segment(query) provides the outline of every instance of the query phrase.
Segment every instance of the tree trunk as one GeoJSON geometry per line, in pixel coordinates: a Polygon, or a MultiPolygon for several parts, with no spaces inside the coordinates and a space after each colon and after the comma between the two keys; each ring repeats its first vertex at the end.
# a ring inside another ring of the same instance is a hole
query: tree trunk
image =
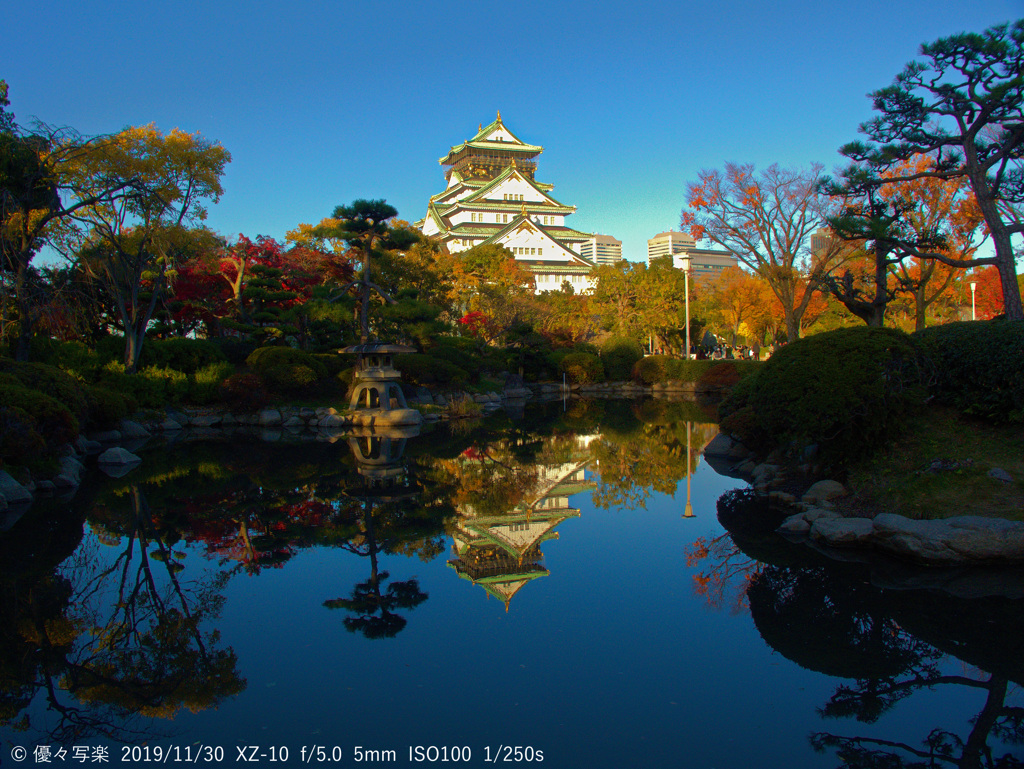
{"type": "Polygon", "coordinates": [[[130,326],[126,324],[125,335],[125,353],[124,360],[126,373],[136,373],[141,354],[141,351],[144,339],[144,330],[135,330],[130,326]]]}
{"type": "Polygon", "coordinates": [[[925,300],[925,288],[924,284],[914,291],[915,307],[915,331],[920,331],[926,328],[926,314],[927,304],[925,300]]]}
{"type": "Polygon", "coordinates": [[[979,208],[991,235],[1003,293],[1004,309],[1007,320],[1016,321],[1024,321],[1024,310],[1021,299],[1020,288],[1016,280],[1015,256],[1011,236],[1003,219],[993,189],[989,186],[988,169],[982,166],[978,157],[976,148],[973,142],[967,142],[964,148],[967,177],[979,208]]]}
{"type": "Polygon", "coordinates": [[[1002,233],[1002,238],[997,239],[993,232],[993,241],[995,245],[998,262],[997,266],[999,273],[1003,295],[1004,309],[1007,320],[1016,321],[1024,321],[1024,309],[1017,277],[1014,256],[1009,234],[1002,233]],[[1006,241],[1002,246],[1004,251],[1008,258],[1000,251],[1000,239],[1006,241]]]}
{"type": "Polygon", "coordinates": [[[29,296],[27,264],[19,264],[15,284],[15,290],[19,319],[18,328],[19,332],[15,350],[15,360],[21,362],[29,361],[31,338],[35,320],[31,307],[29,296]]]}

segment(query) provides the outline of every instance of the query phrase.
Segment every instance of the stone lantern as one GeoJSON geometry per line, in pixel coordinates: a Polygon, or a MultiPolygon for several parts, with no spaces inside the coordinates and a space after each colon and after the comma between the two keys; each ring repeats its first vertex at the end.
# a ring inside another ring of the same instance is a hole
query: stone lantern
{"type": "Polygon", "coordinates": [[[342,348],[340,352],[357,354],[358,358],[350,403],[350,414],[353,424],[363,427],[417,425],[423,421],[419,411],[409,408],[400,385],[401,373],[393,367],[393,354],[416,352],[415,348],[399,344],[368,343],[342,348]]]}

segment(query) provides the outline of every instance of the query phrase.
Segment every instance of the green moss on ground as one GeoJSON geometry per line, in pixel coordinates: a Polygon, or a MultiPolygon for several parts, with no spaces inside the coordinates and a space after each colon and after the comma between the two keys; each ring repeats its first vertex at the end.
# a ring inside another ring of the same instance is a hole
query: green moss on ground
{"type": "Polygon", "coordinates": [[[848,468],[847,484],[853,493],[841,503],[842,512],[852,515],[871,515],[881,512],[892,512],[912,518],[929,519],[968,515],[1024,520],[1024,433],[1017,424],[994,424],[961,414],[950,408],[931,407],[911,420],[902,436],[869,458],[848,468]],[[992,468],[1000,468],[1015,479],[1009,483],[987,476],[992,468]]]}

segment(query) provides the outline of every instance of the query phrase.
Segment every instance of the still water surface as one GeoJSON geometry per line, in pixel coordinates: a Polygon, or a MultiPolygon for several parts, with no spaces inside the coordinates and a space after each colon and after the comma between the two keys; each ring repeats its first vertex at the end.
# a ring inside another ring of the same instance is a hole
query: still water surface
{"type": "Polygon", "coordinates": [[[606,401],[531,408],[526,415],[387,440],[181,442],[144,453],[144,464],[120,479],[95,478],[70,503],[38,505],[0,536],[0,734],[4,767],[20,746],[34,765],[42,745],[56,751],[108,747],[111,764],[132,765],[224,756],[222,763],[313,764],[484,765],[486,761],[559,767],[1020,766],[1024,627],[1020,601],[996,597],[965,600],[937,591],[876,589],[861,566],[825,562],[743,521],[764,513],[739,481],[713,472],[698,453],[716,430],[694,406],[606,401]]]}

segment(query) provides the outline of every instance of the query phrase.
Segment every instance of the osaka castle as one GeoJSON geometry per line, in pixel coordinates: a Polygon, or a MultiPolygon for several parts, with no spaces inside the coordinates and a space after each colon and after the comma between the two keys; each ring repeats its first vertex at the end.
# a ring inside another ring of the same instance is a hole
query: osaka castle
{"type": "Polygon", "coordinates": [[[425,218],[419,224],[424,234],[440,239],[452,254],[483,244],[498,244],[508,248],[519,262],[535,276],[537,292],[560,289],[564,282],[570,283],[578,294],[592,288],[589,275],[595,264],[581,255],[581,249],[595,236],[569,228],[565,221],[577,208],[560,203],[551,194],[554,185],[538,182],[535,178],[537,159],[544,148],[523,142],[505,126],[498,111],[497,120],[479,129],[475,136],[451,149],[439,162],[445,168],[446,190],[430,198],[425,218]]]}

